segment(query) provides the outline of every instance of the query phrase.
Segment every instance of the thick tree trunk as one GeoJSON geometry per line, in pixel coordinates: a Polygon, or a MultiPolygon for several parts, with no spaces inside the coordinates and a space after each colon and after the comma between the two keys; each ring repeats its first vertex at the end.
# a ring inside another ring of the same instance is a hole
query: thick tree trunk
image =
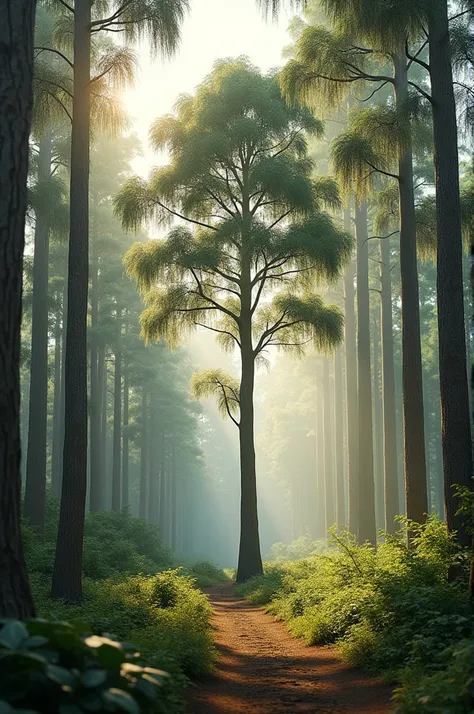
{"type": "Polygon", "coordinates": [[[323,357],[323,393],[324,415],[323,434],[324,432],[324,468],[325,490],[325,519],[326,531],[334,525],[336,521],[335,492],[334,458],[334,430],[333,407],[333,399],[334,391],[332,387],[332,376],[330,366],[330,361],[328,357],[323,357]]]}
{"type": "Polygon", "coordinates": [[[334,359],[334,393],[335,415],[335,457],[336,479],[336,492],[337,496],[336,505],[336,521],[339,529],[345,529],[347,526],[347,521],[345,504],[344,463],[344,430],[343,407],[343,398],[342,349],[338,349],[335,354],[334,359]]]}
{"type": "Polygon", "coordinates": [[[358,485],[359,526],[357,535],[360,542],[376,543],[376,534],[374,486],[373,432],[372,413],[371,362],[368,248],[367,204],[356,207],[357,260],[357,292],[358,336],[357,342],[358,392],[358,448],[359,452],[358,485]]]}
{"type": "Polygon", "coordinates": [[[148,483],[148,417],[147,386],[145,383],[142,390],[142,405],[141,428],[141,445],[140,468],[139,510],[139,517],[145,519],[147,515],[148,483]]]}
{"type": "Polygon", "coordinates": [[[380,354],[380,327],[379,322],[380,312],[376,311],[373,315],[373,367],[372,371],[373,375],[373,409],[374,431],[374,475],[376,519],[377,531],[384,528],[385,519],[384,510],[384,470],[383,447],[383,419],[382,396],[380,354]]]}
{"type": "MultiPolygon", "coordinates": [[[[44,529],[46,482],[47,432],[48,354],[48,275],[49,253],[49,233],[47,209],[38,207],[36,211],[34,246],[32,314],[30,387],[29,416],[24,513],[30,524],[42,535],[44,529]]],[[[51,129],[47,127],[39,144],[38,169],[38,184],[47,184],[51,177],[52,139],[51,129]]]]}
{"type": "Polygon", "coordinates": [[[472,489],[472,452],[464,324],[461,218],[459,187],[459,160],[458,156],[456,112],[450,50],[447,0],[440,1],[430,7],[429,32],[430,62],[435,151],[435,180],[436,184],[438,241],[437,248],[437,295],[439,339],[439,362],[445,506],[447,523],[450,531],[457,531],[459,544],[469,545],[471,540],[462,517],[455,515],[459,505],[452,487],[457,484],[472,489]]]}
{"type": "Polygon", "coordinates": [[[79,603],[82,599],[82,576],[83,536],[87,482],[87,326],[89,257],[88,242],[89,212],[89,155],[90,133],[90,33],[91,11],[90,0],[74,0],[74,91],[71,151],[70,216],[70,233],[68,275],[68,313],[66,343],[65,389],[65,429],[62,495],[57,543],[52,583],[52,597],[79,603]]]}
{"type": "Polygon", "coordinates": [[[20,528],[21,475],[20,470],[21,448],[20,435],[20,344],[24,234],[27,197],[28,147],[32,105],[33,33],[36,2],[32,0],[0,0],[0,142],[0,405],[0,617],[33,617],[34,609],[25,566],[20,528]]]}
{"type": "MultiPolygon", "coordinates": [[[[400,242],[400,264],[402,311],[402,347],[403,417],[406,514],[408,518],[422,524],[428,511],[425,447],[424,432],[424,412],[423,397],[419,292],[417,258],[415,202],[412,149],[404,147],[400,153],[399,166],[400,242]]],[[[399,107],[404,107],[408,97],[408,78],[406,57],[404,52],[400,57],[394,56],[396,101],[399,107]]]]}
{"type": "MultiPolygon", "coordinates": [[[[345,320],[345,347],[347,426],[348,472],[348,527],[350,532],[355,535],[358,531],[358,407],[357,366],[357,350],[354,279],[354,266],[352,262],[346,268],[344,279],[344,288],[345,296],[344,300],[345,320]]],[[[344,220],[345,230],[352,234],[351,215],[347,209],[344,213],[344,220]]]]}
{"type": "Polygon", "coordinates": [[[123,438],[122,465],[122,509],[129,507],[129,438],[128,434],[129,416],[129,372],[128,367],[124,367],[124,384],[123,407],[123,438]]]}
{"type": "Polygon", "coordinates": [[[114,371],[114,410],[113,433],[113,453],[112,476],[112,510],[121,510],[121,459],[122,455],[121,450],[122,420],[122,375],[121,352],[118,345],[115,350],[114,371]]]}
{"type": "Polygon", "coordinates": [[[54,359],[54,392],[53,415],[52,444],[51,471],[51,488],[53,496],[59,498],[61,494],[61,418],[62,414],[61,403],[61,383],[62,363],[61,314],[59,307],[56,312],[54,338],[55,342],[54,359]]]}
{"type": "Polygon", "coordinates": [[[384,452],[385,531],[392,534],[397,530],[397,525],[394,520],[399,511],[396,412],[396,402],[392,304],[390,242],[388,238],[381,242],[381,310],[382,332],[382,371],[384,452]]]}
{"type": "Polygon", "coordinates": [[[98,259],[97,240],[95,236],[91,242],[91,291],[90,295],[91,311],[91,324],[92,332],[90,338],[90,460],[90,482],[89,503],[91,512],[95,512],[101,509],[102,501],[101,454],[101,417],[102,397],[101,386],[99,382],[99,357],[98,334],[99,310],[98,277],[99,266],[98,259]]]}

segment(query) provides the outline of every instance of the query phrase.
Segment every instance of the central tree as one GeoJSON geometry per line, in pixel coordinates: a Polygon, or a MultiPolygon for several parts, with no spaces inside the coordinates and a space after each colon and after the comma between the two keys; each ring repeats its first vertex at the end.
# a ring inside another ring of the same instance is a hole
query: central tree
{"type": "Polygon", "coordinates": [[[264,76],[244,59],[219,62],[194,95],[178,99],[175,115],[160,118],[151,129],[151,141],[157,150],[167,149],[171,158],[169,165],[154,170],[148,181],[135,178],[126,183],[116,199],[116,209],[127,229],[136,229],[150,218],[162,222],[179,221],[165,239],[134,245],[125,256],[127,271],[138,283],[148,305],[141,318],[143,336],[147,339],[163,338],[173,345],[189,331],[199,326],[214,331],[223,348],[238,348],[241,360],[241,380],[235,380],[216,369],[194,378],[196,395],[217,394],[222,409],[239,428],[241,471],[241,533],[237,578],[239,582],[262,572],[258,527],[254,426],[254,391],[256,362],[270,346],[300,350],[310,342],[323,351],[333,348],[342,338],[343,317],[335,306],[326,305],[311,289],[317,280],[335,280],[351,254],[352,239],[335,225],[322,208],[340,205],[336,185],[331,179],[312,180],[313,164],[307,153],[306,135],[322,136],[323,126],[306,108],[287,106],[274,75],[264,76]]]}

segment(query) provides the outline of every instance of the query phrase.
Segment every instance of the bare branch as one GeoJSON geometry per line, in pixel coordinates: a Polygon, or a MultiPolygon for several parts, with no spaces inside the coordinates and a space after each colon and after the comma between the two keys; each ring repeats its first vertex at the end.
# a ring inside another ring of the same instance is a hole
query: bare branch
{"type": "Polygon", "coordinates": [[[62,58],[70,67],[72,69],[74,69],[74,64],[63,53],[56,49],[47,47],[39,46],[38,46],[33,49],[38,50],[38,54],[35,57],[35,59],[44,51],[50,52],[55,54],[62,58]]]}
{"type": "Polygon", "coordinates": [[[69,11],[73,14],[75,12],[73,7],[68,4],[65,0],[58,0],[58,2],[62,5],[69,11]]]}

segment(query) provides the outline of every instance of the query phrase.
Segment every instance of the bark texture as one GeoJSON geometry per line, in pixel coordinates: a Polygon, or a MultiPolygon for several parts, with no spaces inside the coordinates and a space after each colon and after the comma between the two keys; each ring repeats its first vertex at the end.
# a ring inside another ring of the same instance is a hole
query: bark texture
{"type": "Polygon", "coordinates": [[[0,412],[0,617],[26,618],[35,615],[24,559],[20,527],[21,474],[20,469],[21,452],[20,433],[20,344],[24,234],[27,198],[28,145],[32,107],[33,39],[35,0],[0,0],[0,127],[0,412]]]}

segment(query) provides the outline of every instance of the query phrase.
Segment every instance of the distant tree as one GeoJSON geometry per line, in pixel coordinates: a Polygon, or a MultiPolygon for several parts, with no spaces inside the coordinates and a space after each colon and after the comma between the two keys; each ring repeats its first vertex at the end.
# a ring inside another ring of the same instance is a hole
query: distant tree
{"type": "Polygon", "coordinates": [[[302,350],[309,341],[323,349],[331,349],[342,338],[342,317],[337,308],[325,305],[310,289],[314,279],[336,279],[352,248],[352,238],[339,230],[321,209],[323,204],[338,206],[337,189],[331,180],[312,181],[304,133],[322,135],[322,125],[307,109],[287,107],[274,76],[263,76],[245,60],[219,63],[193,96],[180,97],[175,114],[158,120],[150,132],[155,149],[168,148],[172,158],[169,165],[154,171],[148,182],[136,178],[127,183],[116,198],[116,208],[127,228],[136,228],[153,217],[161,222],[176,218],[194,225],[194,232],[181,225],[174,228],[166,239],[135,245],[124,258],[128,272],[136,279],[149,305],[141,319],[143,335],[148,339],[163,337],[173,344],[199,325],[215,332],[224,349],[238,348],[241,359],[241,380],[234,380],[215,369],[194,380],[196,394],[217,394],[221,411],[226,413],[239,428],[241,468],[241,535],[237,578],[240,582],[262,571],[258,527],[254,437],[254,387],[256,362],[270,346],[302,350]]]}
{"type": "Polygon", "coordinates": [[[32,0],[0,0],[0,48],[0,185],[0,322],[0,469],[0,617],[20,618],[35,615],[26,571],[20,529],[20,508],[21,486],[20,463],[21,454],[20,433],[20,352],[24,234],[27,203],[27,182],[29,139],[32,113],[33,35],[36,3],[32,0]]]}

